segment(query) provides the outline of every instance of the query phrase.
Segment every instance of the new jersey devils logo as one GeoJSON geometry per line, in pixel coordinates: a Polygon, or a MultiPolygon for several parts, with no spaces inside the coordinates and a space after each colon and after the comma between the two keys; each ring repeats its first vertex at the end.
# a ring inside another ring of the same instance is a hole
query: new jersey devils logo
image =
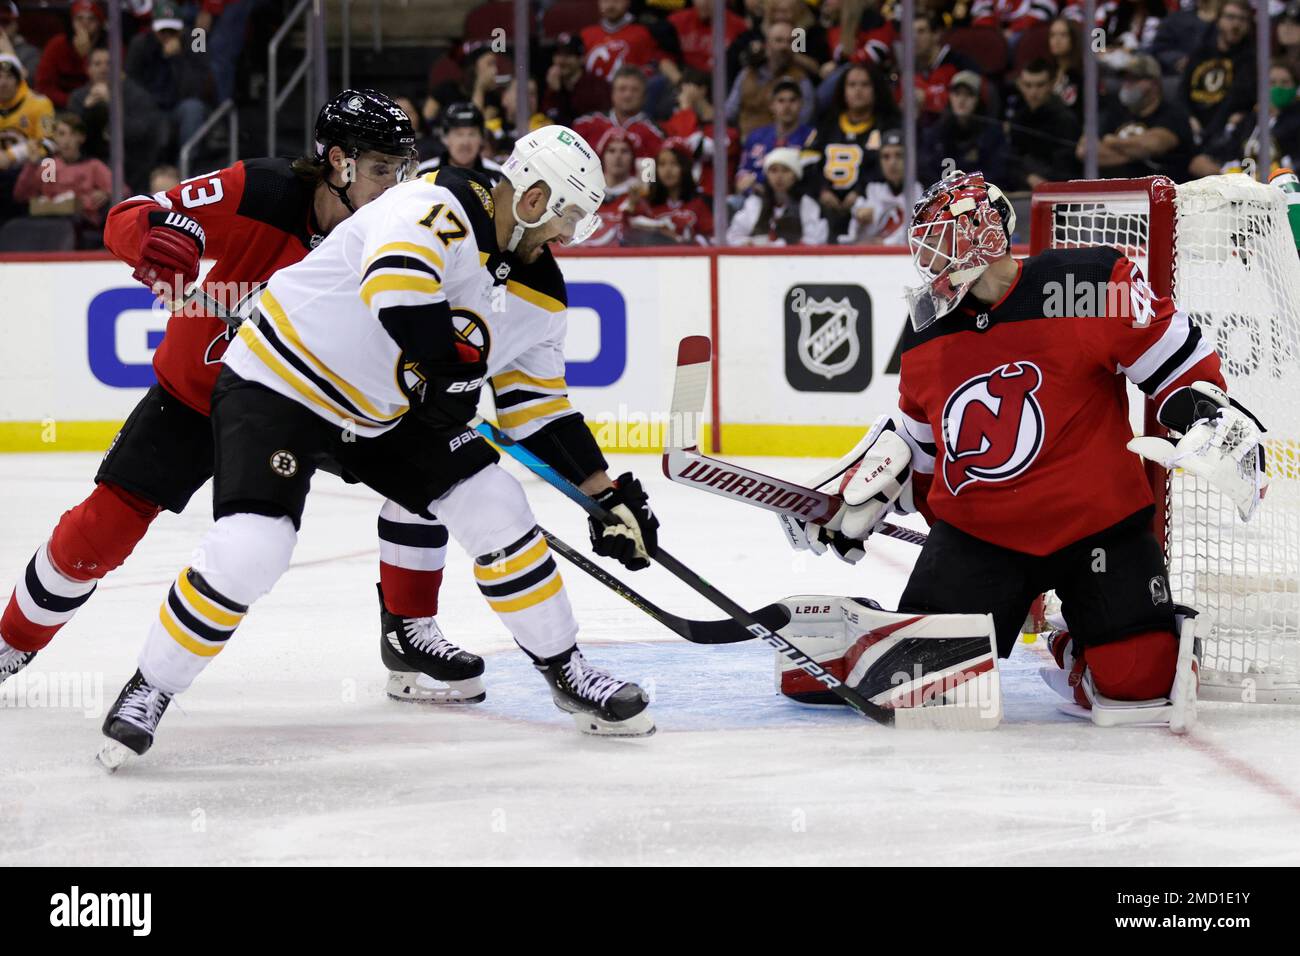
{"type": "Polygon", "coordinates": [[[1024,472],[1037,457],[1044,440],[1044,415],[1035,394],[1042,382],[1042,372],[1034,363],[1012,362],[968,380],[954,391],[945,404],[943,416],[944,478],[951,493],[955,495],[968,485],[976,481],[995,482],[1006,481],[1024,472]]]}

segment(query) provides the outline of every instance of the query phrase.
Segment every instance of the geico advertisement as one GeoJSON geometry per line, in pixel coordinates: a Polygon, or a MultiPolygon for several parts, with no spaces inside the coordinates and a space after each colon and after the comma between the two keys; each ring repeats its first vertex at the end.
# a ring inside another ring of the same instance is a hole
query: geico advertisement
{"type": "MultiPolygon", "coordinates": [[[[7,347],[0,355],[0,421],[121,421],[155,379],[151,363],[169,318],[150,291],[132,280],[129,267],[117,262],[0,263],[0,286],[4,289],[7,347]]],[[[676,342],[681,335],[709,330],[708,263],[705,259],[605,260],[574,258],[563,261],[570,303],[566,377],[574,404],[586,414],[605,418],[647,416],[667,410],[676,342]]]]}

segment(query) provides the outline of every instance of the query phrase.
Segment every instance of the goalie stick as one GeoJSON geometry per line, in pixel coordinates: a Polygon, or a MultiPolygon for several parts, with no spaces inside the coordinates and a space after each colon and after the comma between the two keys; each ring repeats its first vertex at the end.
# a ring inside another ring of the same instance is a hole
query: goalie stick
{"type": "MultiPolygon", "coordinates": [[[[678,359],[663,459],[663,472],[669,480],[736,501],[822,526],[833,519],[844,502],[839,497],[701,454],[698,449],[698,430],[703,414],[711,354],[711,342],[706,335],[685,336],[679,343],[678,359]]],[[[885,521],[871,532],[920,545],[927,540],[927,534],[885,521]]]]}
{"type": "MultiPolygon", "coordinates": [[[[772,647],[863,716],[884,726],[895,726],[896,711],[873,703],[846,685],[778,632],[766,625],[659,546],[652,558],[666,570],[727,614],[755,637],[772,647]]],[[[604,523],[614,523],[620,520],[542,460],[487,421],[477,416],[470,424],[494,444],[539,477],[577,503],[591,516],[604,523]]]]}

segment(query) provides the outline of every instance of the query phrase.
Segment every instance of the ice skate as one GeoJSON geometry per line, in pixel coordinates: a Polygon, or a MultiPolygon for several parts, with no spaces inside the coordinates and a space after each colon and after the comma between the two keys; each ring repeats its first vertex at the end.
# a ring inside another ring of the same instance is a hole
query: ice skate
{"type": "Polygon", "coordinates": [[[393,700],[441,704],[469,704],[482,702],[487,697],[483,681],[484,663],[482,658],[463,650],[445,638],[434,617],[404,618],[387,610],[380,587],[379,594],[381,610],[381,658],[389,671],[387,694],[393,700]]]}
{"type": "Polygon", "coordinates": [[[35,651],[23,651],[10,646],[0,639],[0,685],[26,667],[36,655],[35,651]]]}
{"type": "Polygon", "coordinates": [[[609,736],[647,736],[655,732],[655,724],[646,709],[650,700],[644,690],[634,683],[622,681],[591,665],[576,647],[562,655],[535,664],[552,688],[554,702],[558,708],[572,715],[579,730],[587,734],[609,736]]]}
{"type": "Polygon", "coordinates": [[[157,726],[173,696],[151,685],[138,670],[125,686],[107,716],[102,729],[107,739],[97,757],[98,762],[109,772],[114,772],[133,756],[142,756],[152,746],[157,726]]]}

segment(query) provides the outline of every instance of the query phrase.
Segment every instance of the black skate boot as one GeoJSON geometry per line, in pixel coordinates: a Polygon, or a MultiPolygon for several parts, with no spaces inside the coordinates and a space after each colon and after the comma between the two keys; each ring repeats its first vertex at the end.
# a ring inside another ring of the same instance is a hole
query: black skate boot
{"type": "Polygon", "coordinates": [[[26,667],[36,655],[35,651],[24,651],[11,647],[0,638],[0,685],[26,667]]]}
{"type": "Polygon", "coordinates": [[[138,669],[125,686],[106,717],[102,730],[108,739],[96,758],[107,771],[114,772],[133,755],[142,755],[149,750],[153,742],[157,726],[173,696],[150,684],[138,669]]]}
{"type": "Polygon", "coordinates": [[[579,730],[587,734],[618,736],[647,736],[654,733],[655,725],[646,710],[649,702],[648,696],[638,685],[617,679],[588,663],[576,646],[563,654],[534,664],[552,688],[554,702],[558,708],[572,715],[579,730]]]}
{"type": "Polygon", "coordinates": [[[428,703],[480,703],[487,697],[483,681],[484,663],[482,658],[461,649],[446,639],[433,617],[404,618],[388,611],[379,586],[381,613],[381,658],[389,673],[387,693],[394,700],[428,703]]]}

